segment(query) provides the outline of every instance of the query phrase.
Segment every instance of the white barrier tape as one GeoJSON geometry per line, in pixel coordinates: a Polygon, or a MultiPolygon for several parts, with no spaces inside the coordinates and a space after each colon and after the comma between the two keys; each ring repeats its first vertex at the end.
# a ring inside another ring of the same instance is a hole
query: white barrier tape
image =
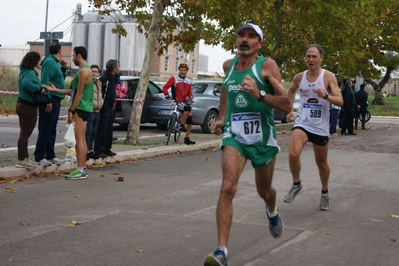
{"type": "Polygon", "coordinates": [[[144,100],[141,100],[137,98],[130,99],[122,98],[117,98],[116,101],[127,101],[140,102],[141,106],[142,105],[144,104],[144,100]]]}
{"type": "Polygon", "coordinates": [[[20,93],[17,91],[8,91],[0,90],[0,94],[6,94],[13,95],[17,95],[20,93]]]}

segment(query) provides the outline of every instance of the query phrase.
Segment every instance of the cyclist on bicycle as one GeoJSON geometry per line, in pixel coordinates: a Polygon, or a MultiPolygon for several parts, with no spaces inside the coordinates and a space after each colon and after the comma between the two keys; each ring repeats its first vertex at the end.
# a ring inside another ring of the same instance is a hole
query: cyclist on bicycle
{"type": "Polygon", "coordinates": [[[181,123],[180,127],[180,131],[186,132],[184,143],[188,145],[192,145],[196,143],[190,140],[190,135],[193,123],[190,103],[194,102],[193,98],[191,82],[186,76],[189,69],[188,65],[186,63],[182,63],[178,66],[179,74],[171,77],[163,87],[163,93],[165,94],[166,98],[170,98],[168,91],[170,87],[172,92],[172,97],[178,104],[178,108],[182,113],[181,123]]]}

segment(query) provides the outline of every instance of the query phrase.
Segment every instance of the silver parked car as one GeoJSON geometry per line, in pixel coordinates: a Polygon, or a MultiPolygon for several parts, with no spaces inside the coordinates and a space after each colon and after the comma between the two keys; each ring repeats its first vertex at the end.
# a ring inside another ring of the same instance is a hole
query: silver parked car
{"type": "MultiPolygon", "coordinates": [[[[191,104],[192,110],[193,125],[200,125],[203,132],[210,133],[210,126],[218,117],[219,112],[220,96],[221,89],[222,85],[222,81],[192,81],[192,86],[194,98],[194,102],[195,103],[191,104]]],[[[159,110],[159,113],[157,123],[158,127],[162,129],[166,129],[170,113],[170,103],[168,108],[164,110],[159,110]]]]}
{"type": "MultiPolygon", "coordinates": [[[[156,123],[158,119],[159,108],[160,109],[170,108],[170,102],[166,100],[164,95],[161,89],[153,81],[149,81],[141,116],[141,123],[156,123]]],[[[122,85],[128,88],[126,95],[122,100],[122,110],[116,112],[114,123],[127,126],[129,124],[132,107],[139,81],[139,77],[125,76],[121,76],[122,85]]]]}

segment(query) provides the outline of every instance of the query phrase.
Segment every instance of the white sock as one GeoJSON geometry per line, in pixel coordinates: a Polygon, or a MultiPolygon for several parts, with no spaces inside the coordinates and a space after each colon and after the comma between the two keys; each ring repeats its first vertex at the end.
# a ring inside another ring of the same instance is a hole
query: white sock
{"type": "Polygon", "coordinates": [[[228,251],[227,248],[225,246],[218,246],[218,249],[222,250],[225,254],[226,258],[227,256],[228,251]]]}
{"type": "Polygon", "coordinates": [[[269,211],[269,217],[271,218],[276,216],[277,214],[278,216],[278,210],[276,205],[274,211],[270,213],[269,211]]]}

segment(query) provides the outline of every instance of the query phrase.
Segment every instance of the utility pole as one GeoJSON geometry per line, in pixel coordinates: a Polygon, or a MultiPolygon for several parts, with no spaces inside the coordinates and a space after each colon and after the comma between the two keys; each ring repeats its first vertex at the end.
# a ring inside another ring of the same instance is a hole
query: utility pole
{"type": "Polygon", "coordinates": [[[48,13],[49,0],[47,0],[46,8],[45,25],[45,30],[44,32],[40,32],[40,39],[44,39],[44,51],[43,53],[45,57],[49,55],[49,47],[51,42],[54,41],[58,40],[63,38],[63,32],[47,32],[48,13]]]}
{"type": "MultiPolygon", "coordinates": [[[[49,54],[49,50],[50,40],[49,38],[43,38],[44,40],[44,51],[43,53],[45,57],[49,54]]],[[[49,0],[47,0],[46,4],[46,8],[45,25],[45,31],[43,32],[47,33],[48,14],[48,12],[49,0]]],[[[40,38],[42,39],[42,32],[40,38]]],[[[49,37],[48,35],[47,37],[49,37]]]]}

